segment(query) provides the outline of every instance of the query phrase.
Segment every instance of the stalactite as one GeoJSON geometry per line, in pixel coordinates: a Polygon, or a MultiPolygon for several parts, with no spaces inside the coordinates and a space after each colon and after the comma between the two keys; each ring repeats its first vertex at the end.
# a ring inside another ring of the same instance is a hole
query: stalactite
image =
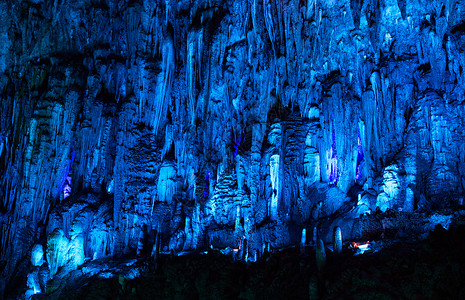
{"type": "Polygon", "coordinates": [[[166,114],[169,101],[170,101],[170,92],[172,83],[174,76],[174,62],[175,56],[173,38],[169,33],[163,42],[162,49],[162,55],[163,59],[162,64],[162,71],[159,75],[157,79],[157,92],[153,101],[155,101],[154,110],[155,114],[152,121],[152,125],[155,129],[156,132],[158,132],[160,126],[166,114]]]}
{"type": "MultiPolygon", "coordinates": [[[[205,247],[207,237],[222,246],[238,247],[229,237],[245,238],[251,256],[265,241],[277,248],[299,243],[299,234],[289,228],[319,227],[321,241],[330,242],[332,228],[340,226],[351,239],[356,231],[346,230],[338,215],[349,224],[364,213],[377,208],[411,213],[417,207],[427,211],[437,204],[459,203],[463,189],[464,168],[463,148],[463,68],[461,2],[425,3],[421,6],[401,0],[380,2],[353,0],[338,4],[334,1],[225,1],[175,2],[166,0],[156,4],[150,1],[123,3],[113,1],[34,3],[13,1],[0,22],[0,80],[0,261],[8,261],[1,278],[20,268],[30,248],[48,233],[51,250],[57,247],[55,239],[69,242],[67,263],[74,268],[87,256],[98,258],[143,250],[144,224],[158,230],[153,255],[162,252],[161,243],[171,249],[191,251],[205,247]],[[81,198],[86,192],[96,197],[81,198]]],[[[63,259],[47,249],[54,275],[63,259]]]]}
{"type": "Polygon", "coordinates": [[[176,181],[175,183],[176,170],[174,165],[169,163],[165,163],[161,168],[157,186],[158,192],[158,200],[162,202],[171,202],[176,192],[176,181]]]}
{"type": "Polygon", "coordinates": [[[276,50],[275,37],[275,32],[273,22],[273,18],[271,8],[272,10],[272,5],[270,1],[271,0],[266,0],[268,1],[263,1],[263,6],[264,18],[266,27],[272,47],[274,54],[275,59],[277,54],[276,50]]]}

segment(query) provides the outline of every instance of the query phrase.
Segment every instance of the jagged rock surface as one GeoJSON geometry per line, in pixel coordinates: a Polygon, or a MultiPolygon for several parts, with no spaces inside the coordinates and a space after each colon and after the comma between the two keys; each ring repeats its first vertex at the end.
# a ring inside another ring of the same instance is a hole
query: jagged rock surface
{"type": "Polygon", "coordinates": [[[244,236],[250,250],[258,250],[266,241],[277,247],[299,241],[302,228],[312,229],[334,215],[338,216],[325,233],[330,236],[334,226],[341,226],[343,238],[350,238],[352,220],[368,209],[432,210],[462,203],[465,181],[465,89],[463,69],[465,62],[465,5],[458,1],[347,0],[343,1],[255,1],[114,1],[2,1],[0,27],[0,240],[1,290],[21,267],[35,243],[43,244],[52,275],[66,262],[77,268],[85,259],[136,252],[143,233],[162,231],[161,245],[168,250],[195,249],[209,245],[237,247],[244,236]],[[346,208],[358,204],[366,208],[346,208]]]}

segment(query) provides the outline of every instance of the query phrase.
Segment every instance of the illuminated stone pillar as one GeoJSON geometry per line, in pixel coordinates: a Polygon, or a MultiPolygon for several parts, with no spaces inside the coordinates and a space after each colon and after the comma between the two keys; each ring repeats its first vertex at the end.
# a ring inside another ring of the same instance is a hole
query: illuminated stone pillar
{"type": "Polygon", "coordinates": [[[280,187],[279,176],[279,166],[280,156],[276,154],[276,155],[271,156],[270,161],[270,173],[272,188],[272,194],[270,206],[270,216],[272,220],[276,220],[278,216],[278,204],[280,187]]]}

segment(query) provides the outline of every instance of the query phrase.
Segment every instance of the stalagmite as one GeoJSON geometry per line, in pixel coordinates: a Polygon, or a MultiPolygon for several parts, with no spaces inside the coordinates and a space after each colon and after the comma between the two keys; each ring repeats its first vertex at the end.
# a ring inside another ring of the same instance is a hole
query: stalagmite
{"type": "Polygon", "coordinates": [[[304,253],[305,252],[306,238],[306,229],[304,229],[306,228],[302,229],[301,240],[300,245],[301,253],[304,253]]]}
{"type": "Polygon", "coordinates": [[[341,254],[342,250],[342,232],[340,227],[338,226],[334,228],[333,237],[333,249],[334,253],[339,254],[341,254]]]}
{"type": "MultiPolygon", "coordinates": [[[[460,220],[465,184],[465,98],[463,1],[364,1],[360,0],[230,1],[115,1],[91,0],[74,1],[10,0],[0,3],[0,263],[0,298],[24,298],[29,275],[28,296],[51,285],[44,297],[61,298],[74,281],[99,284],[102,277],[145,277],[139,262],[151,252],[155,261],[164,253],[199,255],[203,248],[252,261],[263,245],[274,252],[267,257],[270,264],[284,253],[277,250],[300,244],[303,253],[308,242],[323,251],[321,243],[333,243],[334,254],[341,252],[343,229],[345,241],[354,241],[364,236],[399,238],[425,237],[438,220],[453,229],[460,220]],[[241,256],[237,248],[242,238],[241,256]],[[376,218],[390,218],[380,223],[376,218]]],[[[123,279],[119,296],[140,295],[139,287],[123,279]]],[[[331,298],[332,284],[321,281],[320,296],[331,298]]],[[[80,295],[86,284],[75,291],[80,295]]],[[[197,298],[204,297],[199,287],[197,298]]]]}
{"type": "Polygon", "coordinates": [[[242,241],[242,248],[241,246],[242,254],[241,259],[246,262],[249,256],[248,254],[249,252],[248,240],[245,237],[242,241]]]}
{"type": "Polygon", "coordinates": [[[44,253],[42,245],[38,244],[35,244],[32,249],[31,256],[31,262],[33,266],[41,266],[43,263],[43,259],[44,253]]]}
{"type": "Polygon", "coordinates": [[[151,257],[156,264],[160,253],[161,243],[161,225],[160,223],[156,229],[156,235],[154,244],[151,253],[151,257]]]}
{"type": "Polygon", "coordinates": [[[317,245],[318,237],[318,228],[315,226],[313,229],[313,245],[317,246],[315,245],[317,245]]]}
{"type": "Polygon", "coordinates": [[[272,188],[272,193],[270,205],[270,216],[272,220],[276,220],[278,216],[278,206],[280,187],[279,165],[280,161],[280,156],[278,155],[273,155],[270,159],[270,173],[272,188]]]}
{"type": "Polygon", "coordinates": [[[316,244],[316,251],[315,249],[316,260],[317,270],[321,272],[325,266],[326,262],[326,255],[324,245],[322,240],[320,239],[319,238],[316,244]]]}
{"type": "Polygon", "coordinates": [[[242,228],[240,220],[241,220],[241,207],[239,206],[236,207],[235,220],[235,232],[241,231],[242,228]]]}
{"type": "Polygon", "coordinates": [[[136,255],[141,255],[144,245],[143,243],[144,241],[144,230],[141,230],[139,234],[138,242],[137,247],[136,255]]]}
{"type": "Polygon", "coordinates": [[[37,294],[41,292],[41,289],[39,283],[39,279],[36,272],[33,273],[29,273],[27,276],[27,285],[28,289],[26,292],[26,299],[29,299],[33,296],[31,295],[37,294]]]}
{"type": "Polygon", "coordinates": [[[64,266],[68,259],[68,250],[69,242],[64,233],[62,229],[55,229],[47,238],[47,245],[46,256],[50,269],[50,275],[53,277],[57,272],[60,267],[64,266]]]}

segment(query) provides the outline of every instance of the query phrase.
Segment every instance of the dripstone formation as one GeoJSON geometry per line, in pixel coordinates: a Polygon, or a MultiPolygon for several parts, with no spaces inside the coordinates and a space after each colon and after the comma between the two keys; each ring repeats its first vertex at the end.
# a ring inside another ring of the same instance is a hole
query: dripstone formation
{"type": "MultiPolygon", "coordinates": [[[[86,262],[103,258],[196,251],[208,248],[240,249],[243,260],[257,260],[265,244],[274,249],[317,241],[319,249],[332,242],[334,229],[346,240],[359,238],[371,229],[361,217],[368,213],[392,211],[401,214],[429,213],[463,205],[465,174],[465,6],[461,1],[385,0],[246,0],[163,1],[71,0],[3,0],[0,4],[0,270],[0,294],[23,285],[32,294],[45,291],[46,282],[63,272],[75,270],[86,262]],[[302,239],[302,229],[306,229],[308,239],[302,239]]],[[[438,213],[429,217],[425,232],[439,223],[446,225],[459,218],[452,213],[446,216],[438,213]]],[[[390,223],[379,223],[377,230],[385,232],[390,223]]]]}

